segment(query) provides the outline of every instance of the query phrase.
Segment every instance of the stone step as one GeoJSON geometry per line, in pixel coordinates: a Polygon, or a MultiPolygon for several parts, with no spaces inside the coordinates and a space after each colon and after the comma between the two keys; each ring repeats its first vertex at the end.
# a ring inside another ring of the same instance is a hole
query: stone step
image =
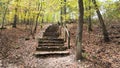
{"type": "Polygon", "coordinates": [[[56,40],[52,41],[53,40],[42,40],[37,42],[42,43],[64,43],[64,41],[60,41],[56,40]]]}
{"type": "Polygon", "coordinates": [[[64,41],[64,39],[60,38],[39,38],[38,41],[46,40],[47,42],[47,40],[56,41],[64,41]]]}
{"type": "Polygon", "coordinates": [[[43,38],[58,38],[58,36],[43,36],[43,38]]]}
{"type": "Polygon", "coordinates": [[[36,51],[64,51],[68,48],[67,47],[63,46],[51,46],[47,47],[49,46],[45,46],[43,47],[38,47],[37,46],[36,51]]]}
{"type": "Polygon", "coordinates": [[[40,40],[37,42],[42,43],[52,42],[51,43],[53,42],[54,43],[57,42],[55,43],[59,42],[64,43],[64,41],[54,40],[40,40]]]}
{"type": "Polygon", "coordinates": [[[47,37],[45,36],[49,37],[60,37],[58,35],[54,34],[46,34],[42,36],[47,37]]]}
{"type": "Polygon", "coordinates": [[[57,32],[45,32],[44,31],[43,36],[59,36],[59,33],[57,32]]]}
{"type": "Polygon", "coordinates": [[[39,52],[41,51],[37,51],[33,54],[36,56],[42,56],[55,55],[63,55],[61,56],[65,55],[69,55],[71,53],[68,51],[45,51],[39,52]]]}
{"type": "Polygon", "coordinates": [[[39,44],[45,44],[43,43],[52,44],[64,44],[64,42],[62,41],[39,41],[39,44]]]}
{"type": "Polygon", "coordinates": [[[64,44],[49,44],[45,43],[43,44],[38,44],[38,48],[40,45],[40,47],[45,46],[64,46],[64,44]]]}
{"type": "Polygon", "coordinates": [[[39,44],[64,44],[64,42],[60,42],[52,41],[41,41],[43,42],[39,42],[39,44]]]}

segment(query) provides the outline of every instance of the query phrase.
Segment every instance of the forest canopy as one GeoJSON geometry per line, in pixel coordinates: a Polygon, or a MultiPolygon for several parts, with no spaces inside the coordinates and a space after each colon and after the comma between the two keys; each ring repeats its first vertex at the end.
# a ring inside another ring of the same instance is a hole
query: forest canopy
{"type": "MultiPolygon", "coordinates": [[[[62,9],[62,15],[63,21],[68,20],[77,19],[78,17],[78,5],[77,0],[66,0],[66,2],[63,0],[33,0],[35,1],[29,0],[1,0],[0,3],[0,23],[1,25],[4,21],[5,22],[4,25],[9,24],[14,22],[14,18],[16,14],[17,18],[17,23],[24,23],[28,21],[28,20],[32,20],[32,22],[35,22],[37,15],[38,17],[38,21],[39,23],[44,22],[48,22],[46,23],[51,22],[56,22],[60,21],[61,11],[62,9]],[[66,12],[64,15],[64,8],[66,8],[66,12]]],[[[106,17],[108,21],[109,20],[119,20],[120,16],[119,11],[120,13],[120,4],[119,6],[120,1],[108,0],[104,1],[100,0],[97,0],[97,3],[105,19],[106,17]]],[[[92,2],[90,3],[87,2],[90,0],[84,0],[84,4],[85,10],[84,17],[86,18],[90,15],[93,17],[91,18],[96,18],[95,9],[95,8],[92,2]],[[91,10],[88,10],[88,7],[91,6],[91,10]]]]}

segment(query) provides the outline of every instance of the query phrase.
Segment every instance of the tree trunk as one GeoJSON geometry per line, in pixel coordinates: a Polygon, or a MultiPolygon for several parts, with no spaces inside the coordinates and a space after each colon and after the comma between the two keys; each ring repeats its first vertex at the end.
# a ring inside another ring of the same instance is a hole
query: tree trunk
{"type": "Polygon", "coordinates": [[[7,8],[6,8],[4,13],[2,23],[2,27],[0,28],[4,28],[4,24],[7,11],[7,8]]]}
{"type": "Polygon", "coordinates": [[[78,27],[77,31],[78,29],[77,40],[76,38],[77,42],[77,49],[76,58],[77,60],[82,59],[82,38],[83,28],[83,24],[84,20],[83,19],[84,15],[84,11],[83,0],[78,0],[79,8],[79,18],[78,23],[78,27]]]}
{"type": "MultiPolygon", "coordinates": [[[[40,11],[42,10],[42,4],[38,3],[38,9],[39,13],[37,14],[35,27],[34,29],[34,33],[36,33],[37,28],[38,24],[38,19],[40,15],[40,11]]],[[[43,1],[44,0],[42,0],[42,1],[43,1]]],[[[43,18],[42,17],[42,19],[43,19],[43,18]]]]}
{"type": "Polygon", "coordinates": [[[24,23],[26,23],[26,20],[27,10],[24,10],[24,23]]]}
{"type": "Polygon", "coordinates": [[[44,15],[42,15],[42,20],[41,22],[43,25],[44,21],[44,15]]]}
{"type": "Polygon", "coordinates": [[[36,22],[34,30],[34,33],[36,33],[37,28],[38,24],[38,20],[39,16],[40,13],[39,12],[36,18],[36,22]]]}
{"type": "Polygon", "coordinates": [[[90,12],[88,19],[88,23],[89,21],[88,26],[88,31],[92,31],[92,27],[91,16],[91,5],[90,7],[91,0],[89,0],[89,5],[88,9],[90,12]]]}
{"type": "MultiPolygon", "coordinates": [[[[60,23],[63,24],[63,15],[62,17],[63,13],[62,7],[61,5],[60,14],[60,23]]],[[[62,2],[61,0],[61,4],[62,6],[62,2]]]]}
{"type": "Polygon", "coordinates": [[[3,15],[2,23],[2,27],[0,28],[4,28],[4,25],[7,12],[8,8],[8,5],[10,1],[8,0],[7,4],[7,8],[6,6],[5,11],[3,15]]]}
{"type": "Polygon", "coordinates": [[[14,22],[12,27],[15,28],[16,28],[17,18],[17,14],[15,12],[14,18],[14,22]]]}
{"type": "Polygon", "coordinates": [[[93,3],[96,9],[96,12],[98,16],[100,22],[100,26],[101,25],[104,37],[104,41],[107,42],[109,42],[110,41],[106,27],[104,23],[104,21],[100,12],[98,8],[98,6],[96,2],[96,0],[92,0],[93,3]]]}
{"type": "Polygon", "coordinates": [[[64,19],[65,17],[64,22],[65,22],[64,25],[66,22],[66,0],[64,0],[64,17],[65,15],[64,19]]]}
{"type": "MultiPolygon", "coordinates": [[[[14,18],[14,22],[12,27],[15,28],[16,28],[17,21],[18,17],[17,19],[18,15],[17,17],[18,5],[18,3],[17,6],[15,8],[15,13],[14,18]]],[[[16,0],[17,2],[19,1],[17,0],[16,0]]]]}

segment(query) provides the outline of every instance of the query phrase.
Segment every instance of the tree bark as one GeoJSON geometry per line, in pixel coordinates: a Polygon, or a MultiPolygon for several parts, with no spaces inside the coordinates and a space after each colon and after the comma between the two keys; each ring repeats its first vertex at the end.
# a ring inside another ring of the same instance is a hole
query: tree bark
{"type": "Polygon", "coordinates": [[[13,26],[11,27],[16,28],[17,20],[17,15],[15,10],[14,21],[13,26]]]}
{"type": "Polygon", "coordinates": [[[4,28],[4,25],[7,12],[8,8],[8,5],[10,1],[8,0],[7,4],[7,8],[6,6],[5,11],[3,15],[2,23],[2,27],[0,28],[4,28]]]}
{"type": "Polygon", "coordinates": [[[78,0],[79,8],[79,18],[78,23],[78,27],[77,31],[78,29],[77,40],[77,49],[76,58],[77,60],[82,59],[82,37],[83,29],[83,25],[84,19],[83,21],[84,13],[83,0],[78,0]]]}
{"type": "MultiPolygon", "coordinates": [[[[38,19],[40,15],[40,13],[42,9],[42,4],[38,3],[38,11],[39,11],[36,17],[36,22],[35,27],[33,32],[36,33],[37,28],[38,24],[38,19]]],[[[41,0],[43,1],[45,0],[41,0]]],[[[43,19],[43,18],[42,17],[42,19],[43,19]]]]}
{"type": "Polygon", "coordinates": [[[104,21],[100,12],[98,8],[98,6],[96,2],[96,0],[92,0],[93,3],[96,9],[96,12],[98,16],[100,22],[100,26],[101,25],[104,37],[104,41],[107,42],[109,42],[110,41],[106,27],[104,23],[104,21]]]}
{"type": "Polygon", "coordinates": [[[38,24],[38,20],[39,16],[40,13],[39,12],[36,18],[36,22],[34,30],[34,33],[36,33],[37,28],[38,24]]]}
{"type": "Polygon", "coordinates": [[[17,15],[18,7],[18,0],[16,0],[17,4],[15,8],[15,12],[13,25],[13,26],[11,27],[16,28],[17,21],[18,17],[17,15]]]}
{"type": "Polygon", "coordinates": [[[4,13],[2,23],[2,27],[0,28],[4,28],[4,24],[7,11],[7,8],[6,8],[4,13]]]}
{"type": "Polygon", "coordinates": [[[64,21],[66,24],[66,0],[64,0],[64,17],[65,15],[64,19],[65,17],[64,21]]]}
{"type": "MultiPolygon", "coordinates": [[[[60,23],[63,24],[63,17],[62,14],[63,16],[63,11],[62,6],[61,7],[60,12],[60,23]]],[[[64,4],[63,3],[61,0],[61,5],[64,4]]]]}
{"type": "Polygon", "coordinates": [[[91,0],[89,0],[89,5],[88,9],[90,12],[88,19],[88,23],[89,21],[88,26],[88,31],[92,31],[92,27],[91,16],[91,5],[90,7],[91,0]]]}

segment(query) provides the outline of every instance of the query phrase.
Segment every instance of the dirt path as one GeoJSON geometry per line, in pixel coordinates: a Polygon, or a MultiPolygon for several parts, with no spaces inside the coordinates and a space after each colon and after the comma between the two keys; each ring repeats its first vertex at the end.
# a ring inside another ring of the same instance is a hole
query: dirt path
{"type": "Polygon", "coordinates": [[[74,57],[73,59],[74,56],[73,55],[62,57],[49,57],[43,58],[45,57],[35,58],[37,57],[33,56],[34,50],[35,52],[36,42],[34,41],[26,41],[25,45],[26,43],[25,47],[24,47],[20,49],[13,53],[16,53],[16,58],[13,58],[11,61],[12,65],[11,63],[11,66],[8,67],[15,68],[15,67],[18,68],[77,68],[73,65],[75,65],[74,62],[74,57]],[[28,43],[31,42],[33,43],[28,43]],[[16,63],[17,61],[17,65],[16,63]]]}
{"type": "MultiPolygon", "coordinates": [[[[84,27],[83,37],[84,36],[83,40],[84,58],[87,58],[80,62],[76,62],[75,59],[75,54],[73,53],[75,50],[75,46],[76,30],[77,24],[70,24],[68,28],[71,30],[71,51],[72,53],[68,56],[61,56],[53,57],[49,56],[45,57],[41,57],[37,58],[33,55],[35,51],[38,44],[37,38],[43,37],[42,36],[42,34],[44,31],[50,24],[46,24],[42,29],[40,28],[38,32],[35,36],[36,39],[25,40],[25,38],[23,37],[19,38],[17,46],[20,46],[18,47],[12,51],[10,56],[6,59],[7,63],[6,62],[7,68],[118,68],[120,67],[119,63],[120,65],[120,40],[119,42],[120,35],[120,30],[119,32],[120,27],[117,27],[119,26],[115,24],[115,26],[112,25],[109,29],[110,36],[114,35],[119,37],[111,38],[111,42],[107,43],[104,43],[102,40],[101,32],[99,28],[98,27],[94,27],[94,32],[91,32],[90,37],[89,36],[88,32],[87,34],[87,29],[88,28],[84,27]]],[[[4,68],[5,67],[1,67],[2,66],[1,63],[2,62],[0,58],[0,61],[0,68],[4,68]]],[[[16,34],[15,31],[12,30],[12,35],[16,34]]],[[[14,37],[13,35],[12,39],[14,37]]],[[[17,29],[16,31],[18,31],[17,29]]],[[[7,33],[9,33],[8,31],[7,33]]],[[[18,34],[20,34],[19,32],[18,34]]]]}
{"type": "Polygon", "coordinates": [[[77,67],[77,64],[74,59],[75,57],[76,56],[71,53],[71,55],[67,56],[63,56],[57,57],[59,56],[55,57],[45,57],[45,58],[43,57],[37,58],[34,56],[33,55],[37,46],[37,38],[40,38],[41,37],[44,30],[48,25],[49,27],[49,23],[47,26],[46,24],[36,36],[36,39],[31,39],[27,41],[23,39],[25,38],[20,38],[19,41],[19,46],[21,47],[13,51],[9,57],[11,59],[8,59],[8,63],[7,66],[8,64],[7,68],[83,68],[85,67],[79,66],[77,67]]]}

